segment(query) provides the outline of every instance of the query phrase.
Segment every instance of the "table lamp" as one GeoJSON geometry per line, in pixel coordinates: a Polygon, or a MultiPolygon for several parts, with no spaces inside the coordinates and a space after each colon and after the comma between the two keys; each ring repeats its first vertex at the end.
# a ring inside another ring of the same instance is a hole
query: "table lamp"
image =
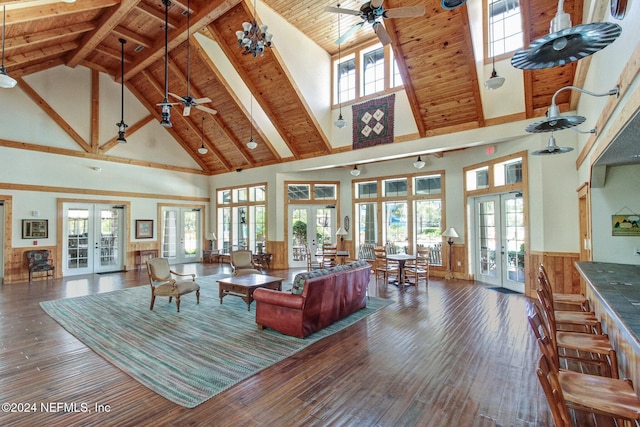
{"type": "Polygon", "coordinates": [[[459,237],[456,231],[453,227],[450,227],[441,235],[448,238],[447,242],[449,245],[449,270],[445,276],[445,280],[453,279],[455,277],[452,271],[452,251],[453,239],[459,237]]]}
{"type": "Polygon", "coordinates": [[[344,236],[348,235],[348,233],[343,227],[339,227],[335,235],[340,237],[341,247],[341,251],[344,251],[344,236]]]}
{"type": "Polygon", "coordinates": [[[209,237],[208,239],[210,243],[210,250],[214,250],[214,244],[213,242],[218,239],[217,238],[215,233],[211,232],[208,237],[209,237]]]}

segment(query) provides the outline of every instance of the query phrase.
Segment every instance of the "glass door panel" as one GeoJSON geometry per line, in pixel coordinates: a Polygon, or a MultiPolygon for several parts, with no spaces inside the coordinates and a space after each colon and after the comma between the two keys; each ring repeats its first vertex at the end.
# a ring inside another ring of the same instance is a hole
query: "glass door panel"
{"type": "Polygon", "coordinates": [[[201,211],[198,209],[174,207],[163,207],[162,210],[161,240],[162,244],[162,256],[168,259],[171,264],[191,262],[199,259],[201,249],[199,236],[201,236],[201,211]]]}
{"type": "Polygon", "coordinates": [[[476,258],[475,275],[477,280],[493,285],[524,293],[524,255],[525,242],[524,209],[523,201],[519,194],[511,193],[475,198],[475,238],[476,258]]]}
{"type": "Polygon", "coordinates": [[[383,241],[390,246],[395,253],[408,253],[408,224],[407,220],[408,216],[407,202],[383,202],[384,212],[384,218],[383,241]]]}
{"type": "Polygon", "coordinates": [[[63,245],[63,275],[70,275],[86,274],[119,271],[124,268],[124,251],[123,247],[126,215],[123,206],[94,205],[90,204],[76,204],[64,206],[64,233],[65,239],[63,245]]]}
{"type": "Polygon", "coordinates": [[[335,209],[316,206],[314,205],[290,205],[289,210],[289,229],[288,233],[289,237],[289,249],[288,260],[290,268],[306,268],[307,264],[306,250],[305,246],[308,245],[312,261],[316,261],[316,257],[321,255],[323,243],[334,243],[335,229],[335,209]]]}

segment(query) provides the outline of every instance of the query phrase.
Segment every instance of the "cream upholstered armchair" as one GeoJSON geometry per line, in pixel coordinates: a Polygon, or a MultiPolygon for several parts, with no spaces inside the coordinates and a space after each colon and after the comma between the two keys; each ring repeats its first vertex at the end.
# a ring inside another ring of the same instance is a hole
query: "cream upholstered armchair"
{"type": "Polygon", "coordinates": [[[180,312],[180,296],[196,291],[197,304],[199,304],[200,290],[199,284],[195,282],[195,274],[183,274],[172,271],[166,258],[155,258],[147,261],[147,269],[151,287],[151,299],[150,310],[153,310],[155,300],[156,296],[168,296],[170,304],[174,296],[176,300],[177,311],[180,312]],[[176,281],[172,276],[191,276],[191,280],[176,281]]]}
{"type": "Polygon", "coordinates": [[[236,276],[248,274],[259,274],[262,272],[255,267],[257,267],[253,260],[253,253],[249,250],[235,250],[230,253],[230,263],[232,268],[232,272],[233,276],[236,276]]]}

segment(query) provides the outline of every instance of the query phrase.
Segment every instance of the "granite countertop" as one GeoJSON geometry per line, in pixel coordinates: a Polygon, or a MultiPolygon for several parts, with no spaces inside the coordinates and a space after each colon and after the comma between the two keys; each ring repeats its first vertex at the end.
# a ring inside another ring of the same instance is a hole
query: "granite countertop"
{"type": "Polygon", "coordinates": [[[636,265],[596,262],[577,262],[576,266],[582,275],[600,296],[618,318],[626,325],[630,332],[635,335],[636,341],[640,342],[640,265],[636,265]]]}

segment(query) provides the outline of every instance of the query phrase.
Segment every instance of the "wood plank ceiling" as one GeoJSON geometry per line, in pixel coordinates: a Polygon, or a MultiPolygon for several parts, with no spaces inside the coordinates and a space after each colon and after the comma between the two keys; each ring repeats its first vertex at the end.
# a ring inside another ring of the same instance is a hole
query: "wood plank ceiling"
{"type": "MultiPolygon", "coordinates": [[[[195,98],[209,95],[218,114],[209,116],[204,137],[208,154],[198,154],[201,143],[201,114],[182,115],[182,105],[172,109],[170,133],[206,174],[217,174],[240,169],[320,156],[336,152],[302,95],[277,50],[277,37],[273,49],[260,58],[260,67],[255,66],[255,57],[241,54],[235,34],[242,22],[253,20],[254,7],[250,0],[173,0],[169,12],[168,48],[170,91],[181,96],[187,93],[187,38],[190,34],[190,95],[195,98]],[[193,35],[197,31],[217,42],[293,155],[283,158],[255,125],[250,123],[250,115],[193,35]],[[259,146],[250,151],[246,145],[251,134],[259,146]],[[191,11],[187,28],[187,4],[191,11]]],[[[149,111],[150,117],[129,127],[129,133],[154,119],[161,120],[159,102],[164,98],[165,48],[164,17],[165,7],[160,0],[77,0],[74,4],[51,0],[25,1],[0,1],[0,5],[6,5],[5,65],[8,72],[31,96],[36,96],[21,77],[62,64],[72,67],[82,65],[120,80],[120,38],[125,38],[125,80],[127,87],[149,111]]],[[[438,2],[428,2],[424,17],[385,20],[419,134],[423,137],[486,126],[480,95],[482,84],[477,77],[466,5],[452,11],[443,10],[438,2]]],[[[336,15],[324,12],[324,7],[338,5],[329,1],[305,0],[264,0],[266,4],[330,54],[337,54],[336,36],[338,32],[336,15]]],[[[571,64],[551,69],[525,72],[526,118],[544,115],[556,90],[573,82],[577,66],[571,64]]],[[[546,34],[557,7],[556,0],[536,0],[522,3],[526,40],[533,40],[546,34]]],[[[343,50],[373,42],[376,38],[370,27],[364,26],[342,45],[343,50]]],[[[115,145],[115,139],[100,147],[93,141],[84,141],[76,134],[75,139],[85,151],[101,156],[115,145]]],[[[573,26],[581,23],[582,7],[580,2],[565,0],[564,10],[572,16],[573,26]]],[[[425,4],[424,0],[385,0],[385,9],[425,4]]],[[[349,28],[360,21],[358,16],[341,15],[341,28],[349,28]]],[[[568,110],[570,94],[568,90],[557,101],[562,110],[568,110]]],[[[359,10],[362,1],[344,0],[340,7],[359,10]]]]}

